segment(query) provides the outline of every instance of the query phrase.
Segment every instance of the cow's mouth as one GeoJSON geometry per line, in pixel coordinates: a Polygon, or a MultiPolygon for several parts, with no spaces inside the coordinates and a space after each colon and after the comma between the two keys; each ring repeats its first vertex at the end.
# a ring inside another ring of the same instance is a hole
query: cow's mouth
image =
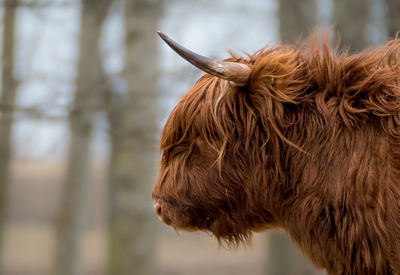
{"type": "Polygon", "coordinates": [[[190,231],[190,232],[199,230],[199,228],[193,224],[193,217],[191,216],[187,206],[179,205],[163,200],[157,199],[154,205],[154,211],[159,220],[167,225],[179,230],[190,231]]]}
{"type": "Polygon", "coordinates": [[[200,231],[204,231],[209,232],[217,238],[219,242],[223,241],[230,245],[233,244],[233,246],[238,245],[240,242],[247,243],[251,235],[250,230],[241,227],[234,219],[216,215],[212,216],[202,215],[198,215],[201,210],[197,209],[193,209],[187,206],[181,205],[170,201],[157,199],[154,205],[155,214],[158,218],[161,221],[167,225],[172,227],[176,230],[189,231],[187,232],[200,231]]]}

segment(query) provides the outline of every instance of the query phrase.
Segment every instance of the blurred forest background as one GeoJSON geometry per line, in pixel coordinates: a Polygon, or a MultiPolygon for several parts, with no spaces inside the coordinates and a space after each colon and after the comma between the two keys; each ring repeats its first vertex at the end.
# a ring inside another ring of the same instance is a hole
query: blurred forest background
{"type": "Polygon", "coordinates": [[[237,53],[252,52],[266,45],[293,42],[319,28],[332,33],[333,45],[340,40],[340,46],[355,52],[393,37],[400,28],[400,0],[205,0],[201,1],[155,0],[1,0],[0,5],[1,29],[0,151],[0,274],[15,275],[77,275],[82,274],[117,275],[254,274],[326,274],[314,269],[281,231],[256,234],[251,246],[230,251],[219,247],[216,241],[204,233],[178,233],[158,222],[153,214],[151,192],[157,173],[158,154],[156,148],[159,132],[169,112],[177,101],[202,73],[186,63],[161,42],[155,33],[158,28],[194,51],[215,58],[228,58],[227,48],[237,53]]]}

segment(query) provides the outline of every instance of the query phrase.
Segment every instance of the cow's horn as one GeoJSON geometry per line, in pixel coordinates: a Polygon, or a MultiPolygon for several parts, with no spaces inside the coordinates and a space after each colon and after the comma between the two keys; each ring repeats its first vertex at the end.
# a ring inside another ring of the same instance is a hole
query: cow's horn
{"type": "Polygon", "coordinates": [[[200,55],[193,52],[180,45],[174,41],[162,32],[158,31],[159,36],[177,53],[186,60],[198,68],[210,74],[218,77],[224,79],[228,80],[234,83],[239,86],[244,86],[247,82],[250,74],[250,70],[249,66],[240,63],[223,61],[214,60],[200,55]]]}

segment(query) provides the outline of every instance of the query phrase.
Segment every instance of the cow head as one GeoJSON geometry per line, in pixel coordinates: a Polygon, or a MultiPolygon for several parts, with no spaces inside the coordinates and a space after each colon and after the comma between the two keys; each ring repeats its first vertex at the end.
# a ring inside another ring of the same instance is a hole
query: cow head
{"type": "Polygon", "coordinates": [[[270,182],[278,181],[277,164],[282,148],[276,145],[270,146],[281,135],[275,120],[283,116],[282,107],[274,103],[279,97],[279,89],[277,85],[286,85],[286,100],[290,100],[287,85],[284,80],[289,70],[295,71],[296,66],[286,53],[276,55],[272,52],[262,51],[247,59],[233,57],[224,61],[216,61],[196,54],[177,44],[165,35],[160,33],[161,37],[179,54],[196,66],[208,73],[202,76],[194,86],[186,93],[172,112],[161,134],[160,147],[162,155],[160,174],[152,194],[155,201],[155,213],[163,222],[176,228],[190,231],[197,230],[209,231],[219,239],[234,243],[247,240],[253,231],[273,226],[276,221],[272,213],[273,203],[270,182]],[[260,56],[270,59],[270,67],[256,63],[260,56]],[[278,65],[286,62],[290,65],[284,67],[286,72],[278,65]],[[271,93],[265,93],[264,89],[270,89],[271,93]]]}

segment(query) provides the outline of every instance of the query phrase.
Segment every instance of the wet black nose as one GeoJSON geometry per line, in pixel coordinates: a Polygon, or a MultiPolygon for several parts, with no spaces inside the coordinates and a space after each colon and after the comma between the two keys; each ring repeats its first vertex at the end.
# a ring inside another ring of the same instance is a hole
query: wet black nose
{"type": "Polygon", "coordinates": [[[156,215],[159,219],[160,220],[162,221],[162,215],[161,217],[162,211],[161,205],[160,201],[157,201],[154,205],[154,210],[156,215]]]}

